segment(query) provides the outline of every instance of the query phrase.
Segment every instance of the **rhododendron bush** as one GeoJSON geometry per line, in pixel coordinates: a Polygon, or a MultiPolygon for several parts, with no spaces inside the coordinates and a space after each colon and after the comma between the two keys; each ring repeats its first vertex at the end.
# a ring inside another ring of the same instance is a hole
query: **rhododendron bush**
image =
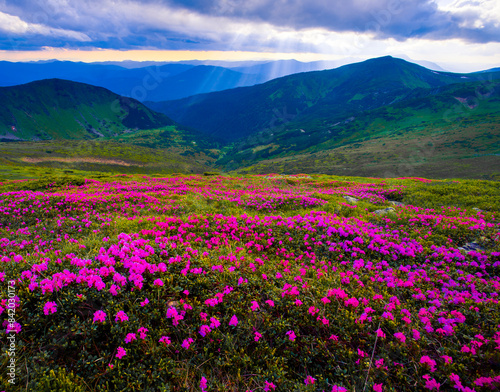
{"type": "Polygon", "coordinates": [[[436,205],[440,199],[426,200],[423,191],[438,189],[439,181],[319,178],[299,176],[288,179],[258,176],[236,177],[175,176],[164,178],[129,176],[103,181],[93,179],[75,185],[65,184],[37,189],[28,182],[0,184],[0,310],[2,326],[2,386],[4,390],[147,391],[378,391],[433,390],[484,391],[500,390],[500,244],[498,210],[494,203],[488,210],[459,205],[470,193],[456,185],[456,204],[436,205]],[[7,383],[7,335],[16,335],[16,386],[7,383]],[[15,282],[15,323],[8,323],[8,282],[15,282]]]}

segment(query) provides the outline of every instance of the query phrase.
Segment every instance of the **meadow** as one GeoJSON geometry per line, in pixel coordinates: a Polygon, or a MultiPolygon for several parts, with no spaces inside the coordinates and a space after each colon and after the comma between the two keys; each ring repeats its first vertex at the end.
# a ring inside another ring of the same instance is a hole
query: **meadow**
{"type": "Polygon", "coordinates": [[[203,175],[87,174],[62,174],[58,176],[0,182],[0,305],[2,345],[0,391],[402,391],[427,390],[490,391],[500,389],[500,223],[500,188],[497,182],[482,180],[405,178],[391,179],[313,175],[266,175],[224,176],[208,172],[203,175]],[[15,385],[7,367],[15,358],[15,385]]]}

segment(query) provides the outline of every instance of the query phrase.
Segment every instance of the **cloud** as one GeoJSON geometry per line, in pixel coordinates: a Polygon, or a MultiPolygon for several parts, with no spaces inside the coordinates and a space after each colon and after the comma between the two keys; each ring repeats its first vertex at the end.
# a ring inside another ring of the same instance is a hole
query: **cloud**
{"type": "Polygon", "coordinates": [[[9,49],[13,42],[19,48],[33,49],[47,46],[80,48],[157,49],[223,50],[294,51],[322,52],[344,46],[360,48],[371,39],[386,40],[391,38],[403,42],[409,39],[422,38],[439,41],[454,38],[479,43],[500,41],[500,11],[496,0],[428,0],[172,0],[0,0],[0,49],[9,49]]]}
{"type": "Polygon", "coordinates": [[[41,36],[48,38],[70,40],[82,42],[89,42],[91,40],[86,34],[64,29],[54,28],[36,23],[27,23],[17,16],[8,14],[0,11],[0,32],[13,37],[28,36],[41,36]]]}
{"type": "Polygon", "coordinates": [[[473,42],[500,42],[500,3],[496,0],[458,0],[446,7],[440,7],[440,1],[428,0],[307,0],[212,0],[171,0],[164,3],[174,6],[183,7],[209,15],[224,16],[268,23],[273,25],[295,29],[322,28],[330,31],[343,32],[371,33],[381,39],[390,37],[399,40],[422,37],[439,40],[457,38],[473,42]]]}

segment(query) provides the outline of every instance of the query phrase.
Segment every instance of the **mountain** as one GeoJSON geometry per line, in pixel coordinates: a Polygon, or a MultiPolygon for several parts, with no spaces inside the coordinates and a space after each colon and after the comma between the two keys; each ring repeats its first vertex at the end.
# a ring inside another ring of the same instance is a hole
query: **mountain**
{"type": "Polygon", "coordinates": [[[306,120],[288,123],[286,127],[278,127],[273,130],[273,134],[257,135],[235,143],[218,162],[219,166],[226,169],[236,169],[247,166],[254,172],[261,173],[280,172],[295,173],[300,172],[311,173],[318,169],[319,161],[322,173],[341,173],[349,175],[386,176],[389,172],[400,176],[415,174],[430,177],[464,177],[498,173],[496,168],[500,167],[500,147],[498,129],[500,122],[500,79],[484,82],[471,82],[460,84],[453,84],[431,89],[416,89],[403,100],[380,108],[359,112],[343,121],[325,119],[311,123],[306,120]]]}
{"type": "MultiPolygon", "coordinates": [[[[147,100],[156,101],[169,100],[176,99],[180,97],[186,97],[202,93],[218,91],[229,89],[242,86],[248,86],[263,82],[264,80],[261,75],[251,74],[246,74],[221,67],[202,65],[191,68],[183,72],[170,77],[166,77],[159,81],[152,89],[145,88],[146,94],[141,101],[147,100]]],[[[163,68],[168,66],[158,68],[161,73],[163,68]]]]}
{"type": "Polygon", "coordinates": [[[260,85],[195,96],[181,100],[147,104],[148,106],[209,135],[221,137],[227,143],[223,154],[216,164],[220,170],[261,173],[313,173],[318,171],[331,174],[391,176],[420,175],[430,177],[463,177],[494,176],[500,166],[499,136],[497,131],[500,124],[500,72],[461,74],[434,71],[399,59],[384,57],[325,71],[297,74],[277,79],[260,85]]]}
{"type": "Polygon", "coordinates": [[[297,73],[308,72],[328,69],[336,66],[345,65],[338,62],[328,61],[322,61],[308,62],[306,63],[295,60],[279,60],[275,61],[253,65],[247,65],[236,67],[231,67],[232,70],[247,74],[256,74],[260,75],[263,82],[297,73]]]}
{"type": "Polygon", "coordinates": [[[127,68],[113,64],[99,64],[63,61],[57,61],[38,63],[16,63],[0,61],[0,86],[11,86],[28,83],[33,81],[56,78],[89,84],[106,88],[120,95],[134,98],[140,101],[149,100],[166,100],[177,99],[197,94],[223,90],[243,86],[248,86],[267,81],[266,77],[259,74],[247,74],[221,67],[202,65],[195,66],[190,64],[176,63],[157,65],[151,65],[138,68],[127,68]]]}
{"type": "Polygon", "coordinates": [[[0,88],[0,140],[39,140],[62,139],[93,139],[103,137],[111,137],[136,130],[157,128],[174,125],[173,121],[163,114],[156,113],[134,99],[122,97],[103,88],[80,83],[57,79],[49,79],[17,86],[0,88]]]}
{"type": "Polygon", "coordinates": [[[487,78],[489,74],[458,74],[432,71],[418,65],[388,56],[347,65],[331,70],[302,73],[279,78],[259,85],[194,96],[179,100],[156,103],[146,103],[150,108],[163,113],[177,121],[205,133],[231,142],[264,132],[272,133],[272,129],[294,121],[306,120],[312,122],[327,118],[331,121],[342,121],[360,111],[369,110],[388,105],[404,99],[413,90],[421,88],[435,88],[455,83],[463,83],[487,78]]]}
{"type": "Polygon", "coordinates": [[[0,88],[0,166],[38,166],[68,170],[83,170],[126,173],[165,174],[176,172],[199,173],[209,170],[218,155],[218,151],[214,149],[212,139],[175,123],[165,115],[152,111],[136,100],[120,96],[106,89],[76,82],[57,79],[49,79],[17,86],[0,88]]]}

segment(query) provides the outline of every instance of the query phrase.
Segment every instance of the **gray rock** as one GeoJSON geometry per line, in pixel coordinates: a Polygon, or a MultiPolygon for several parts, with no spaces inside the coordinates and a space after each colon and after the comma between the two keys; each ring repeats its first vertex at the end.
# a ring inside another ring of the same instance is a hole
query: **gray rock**
{"type": "Polygon", "coordinates": [[[394,208],[390,207],[383,209],[375,210],[374,213],[378,215],[384,215],[390,212],[394,212],[395,210],[394,208]]]}
{"type": "Polygon", "coordinates": [[[346,195],[342,197],[344,198],[344,199],[350,203],[352,203],[356,204],[358,201],[359,200],[351,196],[346,195]]]}
{"type": "Polygon", "coordinates": [[[468,253],[472,251],[482,251],[486,250],[475,241],[467,243],[462,247],[457,248],[460,250],[462,250],[468,253]]]}
{"type": "Polygon", "coordinates": [[[404,206],[406,205],[402,203],[397,201],[389,200],[388,200],[391,205],[396,206],[404,206]]]}

